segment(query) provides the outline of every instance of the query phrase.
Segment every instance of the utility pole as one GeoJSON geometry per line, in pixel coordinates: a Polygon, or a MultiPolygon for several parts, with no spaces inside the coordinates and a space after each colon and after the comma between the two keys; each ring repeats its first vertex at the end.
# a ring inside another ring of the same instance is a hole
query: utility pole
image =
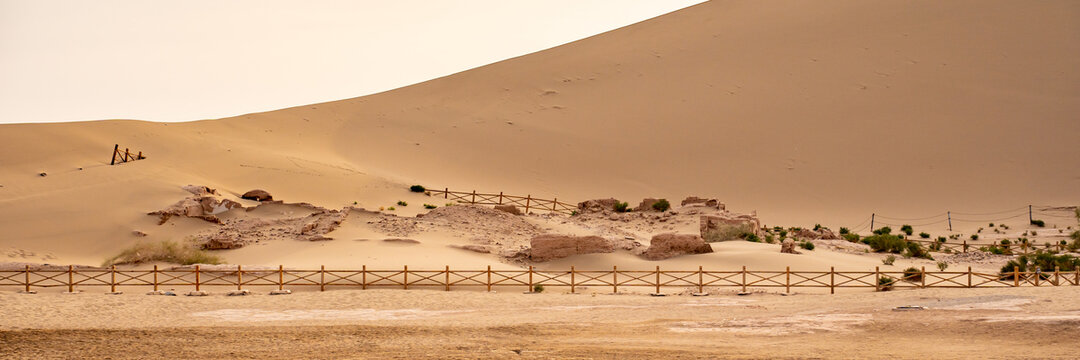
{"type": "Polygon", "coordinates": [[[873,233],[874,228],[875,216],[877,215],[874,213],[872,213],[872,216],[870,225],[870,229],[873,233]]]}
{"type": "Polygon", "coordinates": [[[951,211],[947,211],[948,222],[949,230],[949,231],[953,231],[951,220],[951,211]]]}

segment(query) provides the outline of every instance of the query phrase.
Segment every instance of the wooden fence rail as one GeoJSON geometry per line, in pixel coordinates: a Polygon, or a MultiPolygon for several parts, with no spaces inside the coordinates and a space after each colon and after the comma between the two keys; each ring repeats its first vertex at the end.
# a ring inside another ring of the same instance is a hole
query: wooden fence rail
{"type": "Polygon", "coordinates": [[[991,243],[969,243],[965,240],[960,243],[942,243],[932,240],[907,239],[907,241],[915,242],[928,247],[938,244],[941,251],[948,250],[960,253],[971,251],[987,251],[983,249],[995,247],[1001,249],[1005,254],[1022,255],[1034,254],[1038,251],[1052,251],[1065,252],[1068,246],[1061,243],[1040,245],[1031,243],[1013,243],[1009,244],[991,243]]]}
{"type": "Polygon", "coordinates": [[[663,270],[658,266],[653,270],[620,270],[614,266],[609,270],[578,270],[573,266],[567,271],[537,270],[533,268],[514,270],[494,270],[490,268],[473,270],[453,270],[448,266],[441,269],[369,269],[365,265],[359,270],[326,269],[325,265],[316,270],[290,269],[280,266],[276,269],[246,270],[242,268],[205,270],[198,266],[188,269],[119,269],[115,267],[88,269],[72,267],[40,270],[27,267],[23,270],[0,270],[0,287],[16,287],[28,292],[42,288],[65,288],[68,292],[87,287],[108,287],[110,292],[116,292],[118,287],[151,287],[156,291],[163,287],[190,287],[197,291],[207,286],[243,288],[247,287],[306,288],[340,288],[379,289],[394,288],[407,289],[428,288],[449,291],[453,288],[517,288],[532,292],[536,286],[567,288],[572,294],[582,287],[608,288],[617,293],[620,288],[644,287],[659,293],[665,288],[675,288],[703,293],[708,288],[736,288],[743,292],[760,288],[784,288],[786,292],[802,288],[827,288],[831,294],[838,289],[859,288],[881,290],[905,288],[955,288],[1080,286],[1080,268],[1071,271],[991,273],[975,272],[970,267],[965,271],[927,271],[923,268],[916,272],[883,271],[876,267],[873,271],[838,271],[832,268],[826,271],[792,271],[789,267],[781,271],[750,271],[746,267],[736,270],[707,270],[702,267],[692,270],[663,270]]]}
{"type": "Polygon", "coordinates": [[[121,152],[118,144],[115,144],[110,165],[114,165],[118,163],[116,162],[122,163],[139,160],[147,158],[140,151],[136,154],[132,154],[128,148],[126,148],[121,152]]]}
{"type": "Polygon", "coordinates": [[[577,210],[576,204],[561,202],[556,199],[546,199],[534,198],[530,195],[524,196],[508,195],[501,192],[497,194],[479,193],[475,191],[469,192],[452,191],[447,188],[443,190],[428,189],[427,192],[433,196],[442,196],[447,200],[460,203],[484,205],[512,205],[524,208],[524,212],[528,213],[533,210],[545,211],[553,213],[572,214],[577,210]]]}

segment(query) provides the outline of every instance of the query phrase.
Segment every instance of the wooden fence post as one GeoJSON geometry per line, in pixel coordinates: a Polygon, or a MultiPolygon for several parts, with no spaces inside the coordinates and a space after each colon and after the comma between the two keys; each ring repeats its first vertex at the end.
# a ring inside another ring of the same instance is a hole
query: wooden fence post
{"type": "Polygon", "coordinates": [[[125,162],[129,161],[130,157],[130,153],[129,148],[125,148],[124,158],[124,162],[125,162]]]}
{"type": "Polygon", "coordinates": [[[968,277],[968,282],[967,287],[970,288],[972,287],[972,276],[973,278],[972,267],[968,265],[968,269],[967,273],[968,277]]]}
{"type": "Polygon", "coordinates": [[[491,281],[491,277],[492,273],[490,264],[489,266],[488,264],[486,273],[487,277],[486,285],[487,287],[487,291],[490,292],[491,290],[492,285],[491,281]]]}
{"type": "Polygon", "coordinates": [[[1075,267],[1075,274],[1074,281],[1073,285],[1076,286],[1080,285],[1080,266],[1076,266],[1078,267],[1075,267]]]}
{"type": "Polygon", "coordinates": [[[525,208],[525,212],[526,216],[529,212],[529,209],[531,201],[531,194],[527,196],[527,199],[525,208]]]}
{"type": "Polygon", "coordinates": [[[448,199],[448,195],[449,191],[448,188],[445,188],[444,193],[444,199],[448,199]]]}
{"type": "Polygon", "coordinates": [[[403,286],[406,291],[408,288],[408,269],[407,265],[404,265],[403,276],[403,286]]]}
{"type": "Polygon", "coordinates": [[[926,286],[926,273],[925,266],[922,266],[920,275],[921,277],[921,283],[920,288],[925,288],[926,286]]]}
{"type": "Polygon", "coordinates": [[[472,197],[471,204],[476,204],[476,195],[477,193],[475,189],[472,193],[472,197]]]}
{"type": "Polygon", "coordinates": [[[68,274],[68,292],[70,293],[74,292],[73,289],[73,265],[69,265],[68,274]]]}
{"type": "Polygon", "coordinates": [[[1020,285],[1019,271],[1018,267],[1014,267],[1014,287],[1019,287],[1020,285]]]}
{"type": "Polygon", "coordinates": [[[558,211],[557,210],[556,206],[558,203],[557,198],[554,198],[552,205],[552,212],[558,211]]]}
{"type": "Polygon", "coordinates": [[[450,291],[450,270],[448,264],[445,269],[445,291],[450,291]]]}
{"type": "Polygon", "coordinates": [[[571,280],[570,284],[571,286],[571,294],[575,293],[575,269],[573,265],[572,265],[570,270],[571,280]]]}
{"type": "Polygon", "coordinates": [[[29,293],[30,291],[30,265],[25,265],[25,271],[24,275],[25,275],[24,281],[25,287],[25,292],[29,293]]]}
{"type": "Polygon", "coordinates": [[[320,272],[320,291],[325,291],[325,265],[321,265],[320,272]]]}
{"type": "Polygon", "coordinates": [[[118,153],[118,144],[114,145],[114,150],[112,155],[112,159],[110,165],[115,165],[116,157],[118,153]]]}
{"type": "Polygon", "coordinates": [[[366,290],[367,286],[366,277],[367,274],[366,269],[366,265],[362,265],[362,290],[366,290]]]}
{"type": "Polygon", "coordinates": [[[1054,286],[1059,286],[1060,275],[1059,274],[1059,266],[1055,266],[1054,275],[1054,283],[1053,281],[1054,286]]]}
{"type": "Polygon", "coordinates": [[[196,291],[200,291],[200,285],[201,287],[200,280],[200,267],[199,265],[195,265],[195,281],[196,291]]]}
{"type": "Polygon", "coordinates": [[[879,291],[881,290],[880,283],[881,283],[880,278],[880,268],[879,266],[875,266],[875,278],[874,283],[875,291],[879,291]]]}
{"type": "Polygon", "coordinates": [[[503,192],[500,192],[499,197],[499,204],[502,205],[503,203],[503,192]]]}
{"type": "Polygon", "coordinates": [[[1040,286],[1041,270],[1040,268],[1036,267],[1034,273],[1034,286],[1036,287],[1040,286]]]}
{"type": "Polygon", "coordinates": [[[830,267],[830,294],[834,294],[835,292],[835,267],[830,267]]]}
{"type": "Polygon", "coordinates": [[[661,293],[660,288],[660,266],[656,266],[656,274],[655,278],[656,280],[655,286],[656,290],[656,294],[660,294],[661,293]]]}
{"type": "Polygon", "coordinates": [[[533,275],[533,266],[529,266],[528,279],[529,277],[529,287],[528,291],[531,292],[535,291],[534,290],[533,275]]]}
{"type": "Polygon", "coordinates": [[[110,291],[112,293],[116,293],[116,266],[112,264],[111,268],[111,272],[110,291]]]}
{"type": "Polygon", "coordinates": [[[617,294],[618,292],[617,268],[617,266],[613,265],[613,293],[617,294]]]}
{"type": "Polygon", "coordinates": [[[159,289],[158,276],[158,265],[154,265],[153,272],[153,289],[156,293],[159,289]]]}
{"type": "Polygon", "coordinates": [[[969,247],[966,240],[963,240],[963,251],[965,254],[968,250],[968,246],[969,247]]]}
{"type": "Polygon", "coordinates": [[[703,266],[699,265],[698,276],[699,274],[698,289],[698,293],[700,294],[704,293],[703,290],[703,266]]]}
{"type": "Polygon", "coordinates": [[[242,266],[238,264],[237,267],[237,291],[242,290],[243,279],[243,275],[242,266]]]}
{"type": "Polygon", "coordinates": [[[746,276],[747,274],[746,265],[742,266],[742,293],[746,293],[747,291],[747,281],[746,276]]]}
{"type": "Polygon", "coordinates": [[[283,280],[283,276],[284,272],[283,269],[283,265],[280,265],[279,263],[279,283],[278,281],[279,289],[277,290],[283,290],[284,281],[283,280]]]}

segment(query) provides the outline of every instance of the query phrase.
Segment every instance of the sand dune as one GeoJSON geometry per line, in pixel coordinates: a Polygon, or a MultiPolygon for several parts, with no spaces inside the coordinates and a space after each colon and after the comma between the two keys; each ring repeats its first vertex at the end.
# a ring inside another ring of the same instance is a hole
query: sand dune
{"type": "MultiPolygon", "coordinates": [[[[371,209],[401,201],[424,202],[402,188],[414,183],[465,190],[500,191],[572,200],[612,196],[633,202],[645,196],[678,198],[694,194],[720,198],[736,211],[757,210],[766,224],[851,226],[873,212],[915,217],[951,209],[985,213],[1031,204],[1080,204],[1079,122],[1080,104],[1080,5],[1070,1],[889,1],[835,0],[784,4],[749,1],[714,1],[566,45],[381,94],[231,118],[176,124],[121,120],[56,124],[0,125],[0,248],[33,251],[32,260],[95,263],[118,248],[139,241],[130,231],[154,226],[144,213],[168,206],[184,195],[181,185],[203,184],[233,195],[263,187],[280,199],[337,208],[353,204],[371,209]],[[115,143],[146,153],[148,160],[108,167],[108,154],[115,143]]],[[[419,211],[414,205],[399,214],[412,215],[419,211]]],[[[251,259],[270,257],[252,250],[251,259]]]]}

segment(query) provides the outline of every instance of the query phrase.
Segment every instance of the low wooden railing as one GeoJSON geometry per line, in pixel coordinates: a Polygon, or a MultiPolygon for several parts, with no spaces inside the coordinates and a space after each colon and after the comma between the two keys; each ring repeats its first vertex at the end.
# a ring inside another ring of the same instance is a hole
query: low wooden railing
{"type": "Polygon", "coordinates": [[[147,158],[140,151],[136,154],[132,154],[130,150],[126,148],[121,152],[118,144],[115,144],[110,165],[114,165],[118,163],[116,162],[122,163],[139,160],[147,158]]]}
{"type": "Polygon", "coordinates": [[[408,289],[433,288],[448,291],[454,288],[483,288],[489,292],[494,288],[518,287],[531,292],[535,286],[568,288],[572,294],[582,287],[610,287],[613,293],[624,287],[647,287],[659,294],[663,288],[679,288],[703,293],[708,288],[738,288],[741,292],[761,288],[784,288],[786,292],[802,288],[827,288],[831,294],[838,289],[859,288],[881,290],[905,288],[958,288],[1072,286],[1080,286],[1080,267],[1073,271],[989,273],[973,271],[969,266],[966,271],[926,271],[924,267],[917,272],[883,271],[878,268],[868,271],[793,271],[789,267],[782,271],[736,270],[707,270],[702,267],[694,270],[663,270],[658,266],[653,270],[620,270],[614,266],[609,270],[577,270],[573,266],[567,271],[537,270],[532,267],[514,270],[494,270],[489,267],[479,270],[426,269],[369,269],[364,265],[358,270],[328,269],[324,266],[316,270],[288,269],[283,266],[273,269],[246,270],[242,268],[206,270],[198,266],[188,269],[122,269],[112,268],[78,269],[71,267],[64,269],[32,269],[28,265],[25,269],[0,271],[0,287],[16,287],[28,292],[35,289],[61,287],[71,292],[84,287],[108,287],[112,293],[119,287],[191,287],[198,291],[207,286],[243,288],[247,287],[306,288],[357,288],[361,289],[392,288],[408,289]]]}
{"type": "Polygon", "coordinates": [[[445,187],[444,190],[438,190],[428,189],[427,192],[433,196],[437,196],[442,195],[446,200],[462,203],[484,205],[512,205],[524,208],[526,214],[533,210],[538,210],[556,213],[568,214],[573,214],[577,209],[575,204],[560,202],[556,199],[546,199],[534,198],[530,195],[524,196],[508,195],[501,192],[497,194],[479,193],[475,191],[469,192],[452,191],[445,187]]]}

